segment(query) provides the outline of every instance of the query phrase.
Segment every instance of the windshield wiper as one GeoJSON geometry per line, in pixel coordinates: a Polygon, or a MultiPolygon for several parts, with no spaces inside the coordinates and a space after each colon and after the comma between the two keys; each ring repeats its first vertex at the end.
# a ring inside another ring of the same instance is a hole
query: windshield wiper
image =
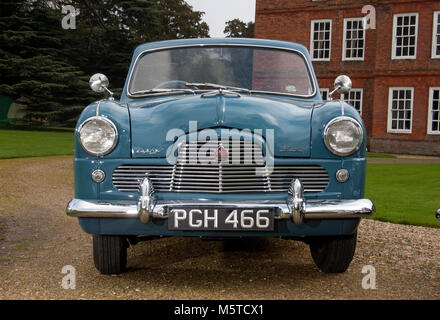
{"type": "Polygon", "coordinates": [[[189,82],[184,85],[190,87],[195,87],[199,88],[200,87],[217,89],[221,89],[225,90],[242,92],[247,93],[251,93],[252,91],[248,89],[244,88],[228,86],[218,84],[210,83],[189,83],[189,82]]]}
{"type": "Polygon", "coordinates": [[[190,89],[184,89],[186,88],[178,89],[169,89],[161,88],[157,88],[155,89],[151,89],[140,91],[133,93],[133,95],[153,94],[157,94],[176,93],[187,93],[196,94],[194,90],[190,89]]]}

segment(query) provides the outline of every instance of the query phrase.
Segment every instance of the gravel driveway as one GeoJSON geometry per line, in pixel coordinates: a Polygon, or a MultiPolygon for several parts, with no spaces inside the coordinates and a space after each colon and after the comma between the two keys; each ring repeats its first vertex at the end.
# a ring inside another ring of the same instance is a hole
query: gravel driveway
{"type": "Polygon", "coordinates": [[[359,228],[358,244],[355,257],[347,272],[335,275],[324,274],[315,267],[307,247],[304,243],[275,239],[261,239],[257,241],[244,241],[234,250],[225,248],[222,242],[212,242],[183,238],[170,238],[141,243],[128,249],[128,273],[115,276],[100,275],[93,265],[91,236],[82,232],[76,220],[65,215],[65,205],[73,196],[73,182],[72,157],[49,157],[24,159],[0,160],[0,234],[6,238],[0,241],[0,299],[385,299],[440,299],[440,229],[398,225],[363,219],[359,228]],[[376,271],[376,290],[364,290],[361,285],[364,275],[361,271],[364,265],[373,265],[376,271]],[[76,289],[63,289],[61,283],[64,276],[61,272],[64,265],[73,265],[76,270],[76,289]]]}

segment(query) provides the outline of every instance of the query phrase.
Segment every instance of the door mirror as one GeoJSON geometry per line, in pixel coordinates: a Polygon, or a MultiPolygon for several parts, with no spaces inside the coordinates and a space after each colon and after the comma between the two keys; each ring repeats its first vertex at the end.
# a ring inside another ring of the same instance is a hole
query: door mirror
{"type": "Polygon", "coordinates": [[[349,92],[351,90],[352,86],[352,82],[350,78],[348,76],[344,75],[339,75],[335,80],[334,84],[335,90],[339,92],[341,94],[345,94],[349,92]]]}
{"type": "Polygon", "coordinates": [[[103,74],[99,73],[96,73],[90,78],[89,83],[92,90],[96,92],[104,92],[108,85],[109,85],[109,81],[107,77],[103,74]]]}

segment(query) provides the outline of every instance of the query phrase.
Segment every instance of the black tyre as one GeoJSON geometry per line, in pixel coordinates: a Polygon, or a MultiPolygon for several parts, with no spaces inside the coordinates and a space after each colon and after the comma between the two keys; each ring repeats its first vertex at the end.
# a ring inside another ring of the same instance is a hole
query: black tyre
{"type": "Polygon", "coordinates": [[[105,235],[101,235],[93,234],[93,254],[95,267],[103,274],[118,274],[124,272],[125,270],[127,259],[127,253],[128,243],[126,238],[121,236],[105,235]]]}
{"type": "Polygon", "coordinates": [[[321,238],[311,240],[309,244],[312,257],[315,263],[320,270],[326,273],[341,273],[346,271],[352,260],[355,252],[357,236],[356,232],[353,234],[348,236],[321,238]]]}

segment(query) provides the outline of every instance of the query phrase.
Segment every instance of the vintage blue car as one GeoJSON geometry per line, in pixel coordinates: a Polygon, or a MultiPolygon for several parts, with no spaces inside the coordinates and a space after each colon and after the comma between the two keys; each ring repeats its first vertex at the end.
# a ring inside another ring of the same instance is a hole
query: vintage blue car
{"type": "MultiPolygon", "coordinates": [[[[186,39],[148,43],[136,48],[120,100],[116,102],[108,86],[108,79],[102,74],[95,74],[89,81],[93,90],[110,94],[109,98],[90,104],[81,114],[75,131],[75,197],[67,206],[67,215],[77,217],[83,230],[93,236],[94,264],[102,274],[113,274],[125,271],[128,246],[142,240],[171,236],[195,237],[226,240],[247,237],[273,237],[303,241],[310,246],[312,258],[321,271],[329,273],[345,272],[354,255],[360,218],[376,214],[374,204],[364,197],[366,162],[366,137],[363,122],[356,109],[341,100],[323,101],[307,49],[296,43],[256,39],[186,39]]],[[[352,87],[348,76],[338,76],[333,92],[346,93],[352,87]]]]}

